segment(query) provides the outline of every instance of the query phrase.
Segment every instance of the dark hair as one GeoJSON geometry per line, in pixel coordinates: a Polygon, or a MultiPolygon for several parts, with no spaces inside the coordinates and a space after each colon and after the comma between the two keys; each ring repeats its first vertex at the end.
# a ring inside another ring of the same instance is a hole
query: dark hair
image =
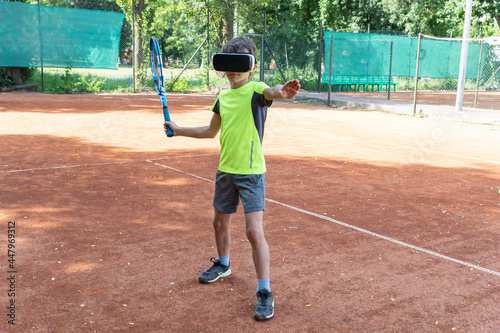
{"type": "Polygon", "coordinates": [[[255,43],[251,39],[244,37],[239,36],[241,37],[236,37],[226,43],[223,48],[223,52],[226,53],[236,52],[237,53],[250,53],[254,55],[255,57],[257,56],[257,52],[255,43]]]}

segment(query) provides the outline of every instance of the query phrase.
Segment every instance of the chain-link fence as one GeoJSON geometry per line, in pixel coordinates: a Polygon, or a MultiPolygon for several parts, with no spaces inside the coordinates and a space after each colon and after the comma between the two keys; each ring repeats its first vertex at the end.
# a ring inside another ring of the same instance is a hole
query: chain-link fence
{"type": "MultiPolygon", "coordinates": [[[[456,105],[459,82],[459,76],[461,59],[462,39],[446,39],[423,36],[421,41],[419,75],[417,83],[417,102],[447,105],[456,105]],[[428,68],[439,67],[438,75],[430,75],[428,68]],[[426,54],[422,54],[422,48],[426,49],[426,54]]],[[[500,39],[497,45],[495,39],[473,39],[468,42],[467,62],[462,66],[465,70],[464,80],[463,107],[467,108],[500,110],[500,39]]]]}
{"type": "MultiPolygon", "coordinates": [[[[340,94],[353,96],[406,101],[413,103],[456,106],[457,98],[461,66],[462,40],[438,38],[428,36],[410,37],[382,35],[337,33],[325,33],[325,69],[322,76],[322,87],[340,94]]],[[[467,61],[463,66],[464,76],[463,108],[494,110],[500,110],[500,39],[469,39],[467,61]]]]}
{"type": "MultiPolygon", "coordinates": [[[[316,38],[305,37],[300,40],[274,37],[272,27],[268,27],[269,35],[239,33],[254,40],[258,50],[258,68],[252,78],[273,85],[297,78],[301,81],[302,88],[311,92],[327,92],[329,88],[335,94],[423,103],[452,106],[456,104],[462,40],[456,39],[438,39],[423,35],[421,39],[416,36],[408,36],[380,34],[360,34],[324,32],[316,38]]],[[[149,37],[147,32],[140,30],[137,20],[132,13],[127,13],[122,29],[116,70],[70,68],[37,68],[30,81],[38,84],[38,90],[62,92],[80,91],[101,92],[133,92],[153,90],[153,85],[149,68],[149,37]]],[[[165,86],[168,91],[215,91],[229,85],[222,75],[211,68],[211,56],[222,49],[221,38],[213,31],[196,34],[174,56],[169,45],[168,36],[157,36],[164,55],[165,86]]],[[[463,108],[500,110],[500,39],[470,40],[463,98],[463,108]]]]}

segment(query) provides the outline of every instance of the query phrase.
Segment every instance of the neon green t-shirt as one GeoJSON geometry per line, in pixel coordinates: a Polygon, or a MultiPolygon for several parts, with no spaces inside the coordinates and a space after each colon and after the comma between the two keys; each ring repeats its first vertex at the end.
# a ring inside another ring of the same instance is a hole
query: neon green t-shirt
{"type": "Polygon", "coordinates": [[[221,153],[219,165],[219,170],[226,173],[246,175],[253,174],[261,174],[266,172],[265,160],[262,147],[262,143],[264,132],[264,126],[267,114],[267,107],[271,105],[272,101],[264,100],[263,91],[269,86],[264,83],[252,81],[237,89],[229,89],[221,91],[211,110],[216,113],[221,117],[221,131],[220,135],[221,153]]]}

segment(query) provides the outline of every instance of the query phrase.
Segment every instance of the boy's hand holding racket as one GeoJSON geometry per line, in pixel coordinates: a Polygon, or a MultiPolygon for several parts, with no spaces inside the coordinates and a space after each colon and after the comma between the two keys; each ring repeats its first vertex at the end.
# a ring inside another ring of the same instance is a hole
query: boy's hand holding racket
{"type": "Polygon", "coordinates": [[[177,136],[177,131],[179,127],[178,127],[176,123],[170,120],[171,121],[165,121],[164,126],[165,132],[168,136],[169,131],[172,131],[175,137],[176,134],[177,136]]]}

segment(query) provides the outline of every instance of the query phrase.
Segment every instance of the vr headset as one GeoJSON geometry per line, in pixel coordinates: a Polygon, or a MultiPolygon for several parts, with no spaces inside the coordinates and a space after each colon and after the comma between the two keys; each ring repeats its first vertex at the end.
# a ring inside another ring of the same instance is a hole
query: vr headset
{"type": "Polygon", "coordinates": [[[229,72],[247,72],[253,70],[257,62],[255,57],[253,54],[245,53],[218,53],[213,56],[213,66],[216,71],[229,72]]]}

